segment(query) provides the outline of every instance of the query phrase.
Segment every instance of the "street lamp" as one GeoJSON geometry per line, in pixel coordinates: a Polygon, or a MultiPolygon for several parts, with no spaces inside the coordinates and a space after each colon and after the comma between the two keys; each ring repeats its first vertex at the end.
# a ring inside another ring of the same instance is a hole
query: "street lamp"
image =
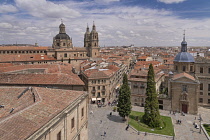
{"type": "Polygon", "coordinates": [[[200,132],[199,132],[201,135],[201,120],[202,122],[201,114],[199,114],[199,118],[200,126],[200,132]]]}

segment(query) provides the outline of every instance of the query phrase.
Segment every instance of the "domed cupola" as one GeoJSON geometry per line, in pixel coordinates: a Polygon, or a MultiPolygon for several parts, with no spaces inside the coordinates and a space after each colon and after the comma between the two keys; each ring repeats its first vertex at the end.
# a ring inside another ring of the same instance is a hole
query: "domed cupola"
{"type": "Polygon", "coordinates": [[[185,40],[185,33],[182,35],[184,35],[183,40],[181,43],[181,52],[179,52],[176,56],[174,60],[176,62],[195,62],[194,58],[191,54],[187,52],[187,42],[185,40]]]}
{"type": "Polygon", "coordinates": [[[62,48],[71,48],[73,47],[72,43],[72,39],[70,38],[68,34],[66,34],[65,27],[65,26],[61,20],[61,24],[59,26],[59,34],[56,35],[53,40],[53,48],[57,48],[55,49],[62,48]]]}

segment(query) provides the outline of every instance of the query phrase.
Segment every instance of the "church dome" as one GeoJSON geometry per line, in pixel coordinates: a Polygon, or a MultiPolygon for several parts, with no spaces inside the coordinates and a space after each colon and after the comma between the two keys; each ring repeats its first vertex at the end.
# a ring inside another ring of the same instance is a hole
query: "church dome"
{"type": "Polygon", "coordinates": [[[66,39],[70,40],[70,37],[65,33],[60,33],[56,35],[55,38],[56,39],[66,39]]]}
{"type": "Polygon", "coordinates": [[[60,28],[64,27],[65,29],[65,26],[62,22],[59,26],[59,28],[60,28]]]}
{"type": "Polygon", "coordinates": [[[186,52],[179,52],[176,56],[174,60],[174,62],[195,62],[194,58],[190,53],[186,52]]]}
{"type": "Polygon", "coordinates": [[[181,45],[187,45],[187,43],[184,39],[181,43],[181,45]]]}

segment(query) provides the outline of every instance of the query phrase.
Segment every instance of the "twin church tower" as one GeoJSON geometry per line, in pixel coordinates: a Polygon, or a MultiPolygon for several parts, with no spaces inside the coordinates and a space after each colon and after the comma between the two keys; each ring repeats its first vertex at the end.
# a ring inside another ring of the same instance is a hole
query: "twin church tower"
{"type": "MultiPolygon", "coordinates": [[[[84,35],[84,44],[85,50],[83,50],[84,52],[85,51],[87,57],[94,57],[92,58],[99,56],[99,49],[100,49],[99,45],[99,41],[98,32],[96,31],[96,27],[94,23],[93,24],[91,33],[90,31],[88,26],[87,25],[86,31],[84,35]]],[[[74,51],[75,48],[73,46],[72,39],[67,33],[66,35],[65,26],[62,22],[59,27],[59,34],[58,34],[53,38],[53,42],[52,47],[57,50],[60,49],[65,49],[74,51]]]]}

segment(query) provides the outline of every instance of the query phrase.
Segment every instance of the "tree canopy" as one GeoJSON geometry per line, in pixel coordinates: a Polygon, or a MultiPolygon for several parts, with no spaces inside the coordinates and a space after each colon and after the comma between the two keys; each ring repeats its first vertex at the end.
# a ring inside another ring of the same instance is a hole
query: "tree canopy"
{"type": "Polygon", "coordinates": [[[129,88],[127,76],[128,75],[124,74],[123,79],[123,84],[120,88],[119,93],[118,106],[117,104],[119,115],[125,119],[125,116],[128,116],[131,112],[131,107],[132,109],[131,104],[130,98],[131,94],[130,87],[129,88]]]}
{"type": "Polygon", "coordinates": [[[159,112],[159,108],[158,99],[156,91],[155,80],[154,70],[152,64],[150,64],[149,67],[149,69],[147,77],[147,81],[146,96],[147,96],[145,101],[144,112],[143,119],[144,123],[151,127],[160,127],[161,123],[160,115],[159,112]]]}

